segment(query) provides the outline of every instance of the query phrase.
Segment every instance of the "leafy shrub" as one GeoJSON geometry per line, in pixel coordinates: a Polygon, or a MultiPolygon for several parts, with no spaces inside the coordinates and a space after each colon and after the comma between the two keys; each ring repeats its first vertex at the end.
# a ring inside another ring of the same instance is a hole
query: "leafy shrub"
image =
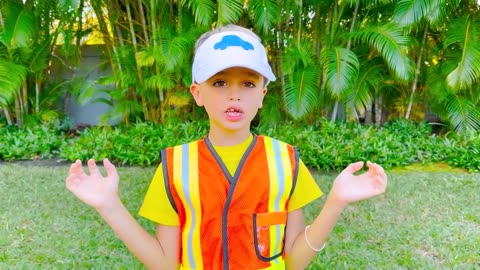
{"type": "Polygon", "coordinates": [[[463,138],[463,142],[458,138],[443,138],[433,134],[431,127],[428,123],[422,122],[418,123],[406,120],[397,120],[387,123],[381,128],[355,123],[333,122],[323,119],[316,124],[309,126],[297,126],[291,123],[257,130],[257,132],[271,136],[297,146],[304,162],[309,167],[327,170],[339,170],[351,163],[359,160],[377,162],[387,169],[397,166],[403,166],[414,163],[424,163],[444,161],[453,166],[464,168],[474,171],[478,171],[480,166],[479,155],[475,155],[480,149],[478,142],[480,135],[472,135],[468,138],[463,138]],[[464,156],[456,157],[463,152],[464,156]]]}
{"type": "Polygon", "coordinates": [[[62,146],[60,153],[61,157],[67,160],[72,161],[79,159],[84,160],[91,158],[97,160],[101,160],[107,158],[113,162],[125,165],[132,165],[147,166],[159,162],[159,151],[167,147],[198,139],[205,135],[208,127],[206,123],[188,123],[170,124],[163,126],[154,125],[150,123],[137,123],[129,127],[123,126],[114,128],[108,127],[94,127],[88,128],[81,132],[78,138],[62,146]]]}
{"type": "Polygon", "coordinates": [[[0,159],[7,160],[40,159],[47,159],[57,155],[59,149],[64,142],[63,133],[68,126],[63,122],[59,120],[54,120],[30,127],[20,129],[15,126],[8,126],[0,129],[0,159]]]}
{"type": "MultiPolygon", "coordinates": [[[[321,118],[315,125],[287,123],[270,126],[264,125],[254,128],[253,133],[267,135],[297,146],[303,161],[308,167],[326,170],[341,170],[350,163],[361,160],[379,163],[387,169],[397,166],[403,166],[414,163],[445,162],[452,166],[463,168],[473,171],[480,171],[480,133],[473,133],[461,135],[453,134],[438,136],[432,133],[431,126],[427,123],[420,123],[404,120],[397,120],[387,123],[381,128],[356,123],[332,122],[321,118]]],[[[192,141],[205,136],[208,131],[208,121],[171,123],[162,126],[141,122],[129,126],[105,127],[89,127],[72,136],[65,132],[67,125],[60,123],[45,123],[34,127],[22,129],[7,126],[0,130],[0,159],[6,160],[23,159],[35,159],[59,157],[68,161],[94,159],[98,161],[107,158],[117,164],[125,165],[148,166],[160,162],[159,151],[164,148],[192,141]]]]}
{"type": "Polygon", "coordinates": [[[454,167],[458,167],[467,169],[472,172],[480,172],[480,134],[471,132],[471,133],[461,135],[455,134],[451,134],[450,137],[446,137],[444,141],[445,142],[445,146],[443,150],[445,158],[444,161],[450,165],[454,167]]]}

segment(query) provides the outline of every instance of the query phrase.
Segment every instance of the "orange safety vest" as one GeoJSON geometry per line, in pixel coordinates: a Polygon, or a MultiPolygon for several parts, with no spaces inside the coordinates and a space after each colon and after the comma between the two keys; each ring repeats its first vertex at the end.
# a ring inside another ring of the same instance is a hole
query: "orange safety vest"
{"type": "Polygon", "coordinates": [[[181,237],[180,269],[236,269],[285,269],[284,243],[288,204],[294,189],[298,172],[298,153],[293,146],[268,137],[255,135],[252,142],[243,156],[234,175],[232,176],[214,149],[208,138],[175,147],[168,148],[162,151],[162,163],[167,194],[170,201],[179,216],[181,237]]]}

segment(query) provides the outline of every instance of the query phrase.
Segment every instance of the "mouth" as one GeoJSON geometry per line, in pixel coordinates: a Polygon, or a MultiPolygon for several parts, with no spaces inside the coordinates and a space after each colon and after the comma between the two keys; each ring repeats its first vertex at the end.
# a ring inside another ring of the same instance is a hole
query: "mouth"
{"type": "Polygon", "coordinates": [[[224,113],[230,116],[238,116],[242,114],[243,114],[243,110],[239,108],[235,107],[229,107],[224,113]]]}
{"type": "Polygon", "coordinates": [[[233,121],[241,118],[243,114],[243,110],[237,107],[229,107],[229,108],[224,111],[226,112],[224,112],[228,119],[233,121]]]}

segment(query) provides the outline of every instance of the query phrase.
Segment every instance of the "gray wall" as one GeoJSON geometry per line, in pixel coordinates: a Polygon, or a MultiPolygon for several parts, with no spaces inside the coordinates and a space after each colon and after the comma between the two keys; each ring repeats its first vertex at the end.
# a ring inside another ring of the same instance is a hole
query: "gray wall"
{"type": "MultiPolygon", "coordinates": [[[[105,58],[104,46],[99,45],[87,45],[82,47],[82,56],[79,65],[73,69],[68,67],[58,59],[53,64],[54,76],[61,76],[62,79],[70,79],[77,76],[84,78],[86,83],[90,80],[94,81],[100,77],[111,73],[111,69],[104,66],[101,61],[105,58]]],[[[93,101],[84,105],[80,105],[74,95],[65,94],[64,113],[71,118],[76,126],[91,125],[95,125],[100,124],[100,121],[103,115],[113,109],[108,104],[101,102],[95,102],[93,101]]],[[[96,91],[92,99],[93,100],[101,97],[110,99],[109,95],[103,92],[96,91]]],[[[121,119],[109,119],[109,124],[113,125],[117,124],[121,119]]],[[[105,88],[105,86],[97,85],[98,88],[105,88]]]]}

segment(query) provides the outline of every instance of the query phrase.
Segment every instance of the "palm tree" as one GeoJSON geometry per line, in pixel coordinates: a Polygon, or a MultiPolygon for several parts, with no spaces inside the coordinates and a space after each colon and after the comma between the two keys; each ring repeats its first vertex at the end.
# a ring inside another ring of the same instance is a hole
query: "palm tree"
{"type": "Polygon", "coordinates": [[[479,57],[477,4],[472,1],[446,0],[362,0],[340,1],[288,0],[225,0],[209,1],[165,0],[153,1],[79,0],[77,6],[67,6],[68,1],[19,1],[3,2],[0,8],[0,27],[2,35],[0,45],[0,106],[5,115],[20,122],[22,114],[41,111],[41,94],[49,85],[46,74],[51,58],[59,59],[68,66],[77,64],[81,37],[90,30],[82,21],[83,7],[91,7],[98,21],[98,30],[102,33],[106,50],[106,62],[112,70],[112,75],[88,83],[77,78],[77,92],[88,99],[97,91],[107,91],[112,98],[101,101],[116,105],[111,114],[122,115],[125,123],[135,119],[164,123],[168,117],[186,118],[180,112],[195,110],[187,89],[191,81],[190,68],[194,42],[201,33],[217,25],[236,23],[252,29],[262,38],[279,81],[270,84],[261,117],[279,121],[287,119],[314,121],[320,117],[330,116],[332,120],[339,118],[338,113],[342,107],[347,120],[358,121],[360,116],[365,115],[365,121],[381,122],[382,110],[402,112],[401,117],[409,118],[421,116],[426,105],[459,131],[479,128],[479,57]],[[54,51],[61,32],[65,41],[61,51],[72,57],[66,58],[54,51]],[[95,83],[106,84],[105,90],[92,88],[95,83]],[[35,92],[35,100],[29,97],[35,92]]]}
{"type": "MultiPolygon", "coordinates": [[[[183,75],[189,73],[187,68],[195,40],[205,28],[185,27],[194,23],[193,18],[185,10],[192,7],[192,2],[176,3],[172,1],[151,1],[147,7],[142,1],[126,1],[121,5],[114,1],[108,4],[107,14],[103,8],[106,3],[98,0],[90,2],[96,13],[107,50],[112,71],[112,78],[102,80],[106,82],[115,81],[115,88],[108,91],[116,105],[111,113],[115,115],[121,114],[125,123],[141,114],[143,120],[165,123],[165,108],[174,100],[178,101],[174,105],[184,105],[189,103],[184,100],[178,92],[184,92],[185,86],[190,80],[183,75]],[[172,17],[174,13],[178,14],[180,21],[172,17]],[[108,21],[115,27],[108,27],[108,21]]],[[[203,13],[198,19],[206,19],[203,13]]],[[[200,12],[205,9],[199,7],[200,12]]]]}
{"type": "MultiPolygon", "coordinates": [[[[0,83],[3,87],[0,96],[0,104],[8,119],[9,124],[13,123],[9,113],[9,106],[13,99],[15,106],[15,117],[17,125],[23,126],[23,116],[31,112],[40,113],[40,92],[46,79],[49,66],[49,61],[54,54],[57,39],[60,32],[64,30],[64,26],[76,15],[70,12],[76,8],[66,4],[62,1],[49,2],[21,1],[9,1],[0,6],[1,17],[0,54],[0,83]],[[29,94],[32,84],[34,89],[34,102],[30,101],[29,94]]],[[[69,33],[73,33],[70,27],[69,33]]]]}
{"type": "Polygon", "coordinates": [[[480,77],[480,62],[475,59],[480,59],[480,48],[478,41],[480,37],[480,25],[475,17],[477,5],[468,1],[462,4],[460,0],[450,0],[434,1],[404,0],[398,2],[393,17],[393,21],[413,34],[419,33],[420,42],[412,43],[412,53],[417,59],[415,78],[411,86],[411,91],[405,118],[410,117],[416,91],[419,87],[427,91],[430,102],[430,108],[435,110],[443,118],[452,124],[457,131],[463,131],[480,128],[480,111],[474,97],[478,94],[478,81],[480,77]]]}
{"type": "MultiPolygon", "coordinates": [[[[370,5],[368,1],[364,1],[365,5],[361,11],[361,2],[355,2],[354,9],[349,9],[349,2],[343,1],[321,1],[312,3],[300,14],[296,15],[303,19],[303,27],[299,22],[295,28],[296,34],[289,37],[296,37],[295,41],[286,40],[283,44],[288,44],[282,64],[287,80],[284,98],[284,102],[288,112],[295,118],[303,117],[320,105],[320,100],[333,100],[332,120],[336,119],[338,104],[342,102],[347,112],[356,119],[356,111],[363,112],[369,105],[371,100],[378,96],[379,84],[383,79],[374,77],[379,75],[390,76],[404,82],[408,81],[412,76],[412,64],[406,52],[410,41],[408,37],[403,34],[402,29],[392,24],[376,24],[372,23],[360,26],[355,25],[359,14],[363,16],[362,21],[369,22],[379,18],[370,16],[369,10],[379,7],[370,5]],[[377,57],[383,60],[383,65],[376,61],[377,57]],[[298,32],[298,29],[305,29],[305,32],[298,32]],[[385,66],[388,73],[383,72],[385,66]]],[[[327,102],[322,106],[330,106],[327,102]]],[[[383,14],[385,18],[389,14],[383,14]]]]}

